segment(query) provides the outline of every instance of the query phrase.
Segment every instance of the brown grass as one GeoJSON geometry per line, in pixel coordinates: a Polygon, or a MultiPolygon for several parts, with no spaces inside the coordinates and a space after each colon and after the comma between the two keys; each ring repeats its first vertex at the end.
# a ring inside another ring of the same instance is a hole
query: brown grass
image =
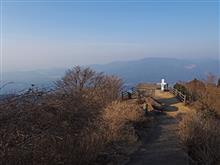
{"type": "Polygon", "coordinates": [[[209,111],[217,116],[219,116],[220,118],[220,88],[218,88],[214,86],[206,86],[205,90],[201,96],[194,104],[195,108],[199,110],[209,111]]]}
{"type": "Polygon", "coordinates": [[[13,165],[16,164],[20,165],[39,164],[71,164],[84,165],[89,164],[96,159],[100,152],[105,151],[107,145],[115,141],[124,140],[135,139],[134,131],[132,127],[132,123],[140,119],[142,114],[136,105],[126,105],[126,103],[114,102],[119,96],[121,85],[121,81],[118,77],[104,75],[90,70],[89,68],[83,69],[78,67],[68,71],[66,76],[59,81],[55,90],[48,92],[36,89],[31,89],[24,93],[0,102],[0,156],[1,164],[13,165]]]}
{"type": "Polygon", "coordinates": [[[55,94],[45,94],[45,96],[40,96],[36,99],[37,93],[38,92],[22,94],[19,98],[15,98],[6,104],[2,104],[0,116],[1,121],[0,134],[0,157],[3,164],[72,164],[87,164],[90,160],[94,159],[96,154],[101,148],[103,142],[98,139],[102,137],[96,134],[99,130],[98,124],[101,113],[100,106],[91,101],[88,101],[79,96],[71,96],[63,98],[59,95],[55,94]]]}
{"type": "Polygon", "coordinates": [[[179,133],[181,142],[184,147],[185,150],[193,160],[199,164],[209,165],[218,163],[220,160],[220,126],[219,128],[220,123],[219,121],[211,117],[206,116],[205,117],[203,112],[193,112],[189,113],[185,116],[180,124],[180,131],[179,133]]]}
{"type": "Polygon", "coordinates": [[[12,109],[8,108],[5,110],[1,109],[0,117],[1,121],[0,134],[0,156],[2,164],[80,164],[88,164],[95,159],[99,153],[105,151],[106,146],[114,142],[123,141],[127,143],[134,142],[137,140],[133,126],[135,122],[142,120],[144,115],[138,105],[115,101],[102,111],[98,106],[93,105],[90,98],[90,102],[77,98],[70,97],[72,98],[59,99],[52,95],[48,98],[44,98],[45,102],[41,104],[23,104],[16,108],[17,104],[12,109]]]}
{"type": "Polygon", "coordinates": [[[123,140],[133,142],[137,140],[136,138],[137,138],[135,133],[134,126],[133,128],[134,123],[141,122],[143,119],[144,121],[144,111],[136,104],[128,104],[125,102],[121,102],[115,101],[117,102],[114,102],[105,109],[103,116],[104,122],[105,122],[107,126],[108,133],[107,135],[110,141],[112,140],[117,141],[123,140]]]}
{"type": "Polygon", "coordinates": [[[190,98],[195,98],[191,100],[191,105],[194,110],[186,115],[184,119],[180,124],[180,138],[182,142],[183,146],[191,158],[198,164],[216,164],[220,162],[220,126],[219,128],[220,122],[220,89],[215,84],[212,77],[210,77],[205,81],[194,80],[185,84],[185,86],[189,94],[191,95],[190,98]]]}

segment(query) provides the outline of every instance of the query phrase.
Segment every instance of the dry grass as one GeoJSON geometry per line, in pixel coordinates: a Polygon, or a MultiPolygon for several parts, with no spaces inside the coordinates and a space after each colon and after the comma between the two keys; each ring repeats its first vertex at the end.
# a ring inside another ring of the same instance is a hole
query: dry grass
{"type": "Polygon", "coordinates": [[[91,97],[88,101],[78,97],[74,98],[74,97],[62,99],[56,96],[50,95],[48,97],[44,98],[41,104],[25,103],[18,106],[17,103],[11,103],[13,107],[5,106],[5,110],[1,109],[0,117],[1,121],[0,134],[0,156],[2,164],[20,164],[24,165],[35,164],[74,164],[81,165],[88,164],[95,160],[99,153],[105,151],[108,145],[114,142],[122,141],[128,143],[132,143],[137,140],[133,125],[134,123],[142,120],[144,115],[138,105],[128,104],[125,102],[114,102],[108,106],[103,110],[93,102],[91,97]]]}
{"type": "Polygon", "coordinates": [[[184,119],[180,124],[180,138],[182,142],[183,146],[191,158],[198,164],[203,164],[207,165],[216,164],[220,162],[220,126],[219,128],[220,122],[219,118],[220,116],[220,88],[218,88],[212,80],[207,79],[207,81],[194,80],[185,84],[186,89],[190,95],[191,100],[191,104],[194,110],[186,115],[184,119]]]}
{"type": "Polygon", "coordinates": [[[206,86],[205,90],[201,96],[200,99],[195,102],[194,105],[196,109],[206,111],[208,110],[209,111],[217,116],[219,116],[220,118],[220,88],[218,88],[214,86],[206,86]]]}
{"type": "Polygon", "coordinates": [[[102,148],[104,142],[100,139],[102,139],[99,133],[99,119],[101,115],[101,111],[100,106],[95,104],[91,99],[88,101],[79,96],[71,96],[63,98],[59,95],[50,93],[36,98],[37,92],[31,93],[22,94],[21,98],[16,98],[6,103],[8,104],[3,103],[0,109],[0,119],[1,123],[0,132],[0,157],[3,164],[51,164],[87,164],[96,157],[98,153],[102,148]]]}
{"type": "Polygon", "coordinates": [[[219,127],[220,123],[217,119],[213,118],[210,116],[204,116],[204,112],[191,112],[183,118],[182,122],[180,124],[180,131],[179,133],[182,144],[183,145],[185,150],[193,160],[199,164],[210,165],[219,163],[220,159],[220,129],[219,127]]]}
{"type": "Polygon", "coordinates": [[[144,121],[144,111],[136,104],[128,104],[125,102],[121,102],[115,101],[117,102],[114,102],[105,109],[103,116],[104,122],[106,123],[108,131],[108,133],[107,135],[110,141],[112,140],[117,141],[123,140],[133,142],[137,140],[136,138],[137,138],[135,133],[134,126],[133,128],[134,123],[141,122],[143,119],[144,121]]]}
{"type": "Polygon", "coordinates": [[[31,164],[35,165],[54,164],[52,165],[69,164],[86,165],[94,161],[101,152],[106,150],[106,146],[114,141],[123,140],[127,141],[135,136],[131,123],[140,119],[142,114],[136,105],[126,105],[126,103],[114,102],[118,98],[122,84],[119,78],[112,76],[108,76],[92,71],[88,68],[84,69],[78,67],[68,71],[66,76],[59,81],[55,90],[48,92],[36,89],[32,89],[22,94],[0,102],[0,156],[1,164],[14,165],[27,165],[31,164]]]}

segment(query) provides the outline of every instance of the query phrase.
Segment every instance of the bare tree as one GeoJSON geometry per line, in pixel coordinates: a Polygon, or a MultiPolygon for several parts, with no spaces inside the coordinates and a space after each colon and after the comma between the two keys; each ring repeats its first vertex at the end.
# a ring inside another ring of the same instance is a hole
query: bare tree
{"type": "Polygon", "coordinates": [[[55,83],[56,87],[56,91],[65,95],[65,94],[69,95],[70,94],[74,95],[77,94],[88,98],[89,97],[106,103],[114,100],[117,99],[122,88],[123,83],[121,79],[116,76],[105,75],[105,74],[101,72],[99,73],[89,68],[83,68],[79,66],[76,66],[66,72],[66,75],[60,80],[56,82],[55,83]]]}

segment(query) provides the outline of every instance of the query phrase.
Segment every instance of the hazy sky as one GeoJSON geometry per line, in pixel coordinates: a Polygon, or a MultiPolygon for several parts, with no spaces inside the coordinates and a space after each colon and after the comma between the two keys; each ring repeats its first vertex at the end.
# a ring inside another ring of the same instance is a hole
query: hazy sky
{"type": "Polygon", "coordinates": [[[3,39],[3,67],[4,71],[15,70],[31,70],[43,68],[60,67],[69,67],[78,64],[83,65],[97,63],[106,63],[119,60],[129,60],[138,59],[146,57],[165,57],[188,58],[198,58],[202,57],[217,58],[219,49],[219,7],[218,0],[159,0],[150,1],[148,0],[113,0],[89,0],[91,1],[58,0],[54,1],[40,0],[7,0],[2,2],[3,6],[2,16],[3,39]]]}

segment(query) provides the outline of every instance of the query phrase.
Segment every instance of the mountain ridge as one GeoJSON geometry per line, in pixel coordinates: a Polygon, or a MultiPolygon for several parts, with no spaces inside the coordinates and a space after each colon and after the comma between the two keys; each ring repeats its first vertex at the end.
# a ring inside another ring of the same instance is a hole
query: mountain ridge
{"type": "MultiPolygon", "coordinates": [[[[219,60],[209,59],[187,59],[167,58],[151,57],[137,60],[123,61],[116,61],[106,64],[99,64],[87,65],[97,71],[116,75],[122,78],[126,84],[130,84],[133,85],[137,83],[144,82],[159,82],[161,78],[165,78],[168,83],[173,83],[179,81],[185,81],[190,80],[194,78],[200,79],[204,79],[209,72],[217,76],[219,75],[219,60]]],[[[68,68],[52,68],[50,69],[42,69],[30,71],[23,71],[11,72],[5,73],[5,82],[16,82],[8,86],[4,91],[8,91],[13,89],[18,90],[30,87],[32,83],[42,87],[50,87],[53,83],[55,81],[63,76],[68,68]]]]}

